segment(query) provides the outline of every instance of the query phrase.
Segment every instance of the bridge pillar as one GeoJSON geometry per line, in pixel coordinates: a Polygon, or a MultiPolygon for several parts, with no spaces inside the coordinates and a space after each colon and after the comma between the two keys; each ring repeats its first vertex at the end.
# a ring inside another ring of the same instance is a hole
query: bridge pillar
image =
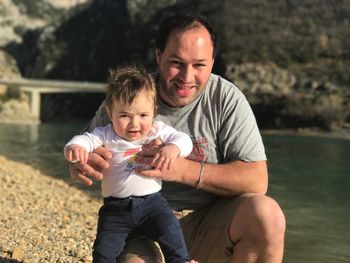
{"type": "Polygon", "coordinates": [[[39,90],[32,89],[28,89],[28,88],[24,90],[29,96],[29,100],[30,112],[32,116],[36,119],[40,121],[41,96],[41,94],[39,90]]]}

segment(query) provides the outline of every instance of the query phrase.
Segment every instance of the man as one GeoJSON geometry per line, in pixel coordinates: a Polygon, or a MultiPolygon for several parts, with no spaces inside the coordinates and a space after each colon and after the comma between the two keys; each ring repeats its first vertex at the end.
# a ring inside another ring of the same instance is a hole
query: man
{"type": "MultiPolygon", "coordinates": [[[[215,37],[211,28],[203,18],[179,15],[167,18],[163,21],[158,34],[156,46],[156,55],[159,71],[155,78],[158,84],[158,114],[157,118],[190,135],[194,144],[194,150],[187,159],[178,158],[172,169],[138,170],[139,175],[163,179],[163,193],[180,220],[191,257],[202,263],[239,262],[281,262],[283,255],[285,220],[282,210],[274,200],[266,196],[268,177],[264,147],[253,113],[243,94],[231,83],[218,76],[211,73],[215,55],[215,37]]],[[[106,167],[111,154],[104,148],[99,148],[96,153],[89,156],[89,165],[71,164],[70,169],[72,178],[77,179],[89,185],[93,182],[89,178],[101,179],[101,175],[96,168],[100,169],[106,167]]],[[[132,263],[141,262],[160,262],[156,251],[151,243],[146,244],[145,240],[140,238],[131,240],[125,251],[124,262],[132,263]]],[[[161,145],[156,141],[154,145],[146,146],[137,161],[150,165],[151,159],[147,156],[153,156],[161,145]]],[[[103,103],[88,128],[105,125],[108,120],[105,111],[105,107],[103,103]]]]}

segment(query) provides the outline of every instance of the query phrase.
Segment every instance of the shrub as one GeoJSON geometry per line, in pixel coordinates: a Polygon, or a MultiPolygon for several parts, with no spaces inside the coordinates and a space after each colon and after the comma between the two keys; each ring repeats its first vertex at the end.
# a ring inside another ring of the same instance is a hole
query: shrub
{"type": "Polygon", "coordinates": [[[11,99],[21,100],[21,94],[20,87],[17,85],[10,84],[12,85],[8,85],[6,91],[2,97],[2,101],[7,101],[11,99]]]}
{"type": "Polygon", "coordinates": [[[347,114],[343,96],[340,94],[324,94],[317,96],[310,96],[304,93],[300,93],[290,97],[286,100],[285,106],[281,113],[281,118],[285,127],[319,127],[328,130],[335,130],[341,127],[346,120],[347,114]]]}

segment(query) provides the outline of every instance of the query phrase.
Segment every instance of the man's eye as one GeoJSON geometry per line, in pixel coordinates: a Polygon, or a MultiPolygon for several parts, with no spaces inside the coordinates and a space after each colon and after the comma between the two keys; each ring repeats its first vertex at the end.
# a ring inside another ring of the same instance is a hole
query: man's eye
{"type": "Polygon", "coordinates": [[[200,64],[195,64],[194,67],[198,68],[207,66],[204,64],[198,63],[200,64]]]}
{"type": "Polygon", "coordinates": [[[182,64],[178,61],[170,61],[171,64],[176,66],[180,66],[182,64]]]}

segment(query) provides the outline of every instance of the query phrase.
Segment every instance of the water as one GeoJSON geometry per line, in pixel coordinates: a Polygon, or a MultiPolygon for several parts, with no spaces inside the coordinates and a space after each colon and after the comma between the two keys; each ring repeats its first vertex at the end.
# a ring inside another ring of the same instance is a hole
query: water
{"type": "Polygon", "coordinates": [[[28,164],[50,175],[62,178],[62,176],[67,174],[66,163],[63,158],[63,146],[71,137],[73,133],[78,133],[83,126],[83,122],[76,122],[62,125],[58,123],[54,124],[43,124],[39,125],[33,124],[0,124],[0,155],[3,155],[10,159],[28,164]]]}
{"type": "Polygon", "coordinates": [[[287,229],[285,255],[285,262],[350,262],[350,239],[349,235],[350,231],[349,221],[350,217],[350,194],[349,190],[350,180],[350,140],[331,139],[308,137],[297,137],[265,136],[264,139],[269,160],[270,176],[270,187],[269,194],[279,201],[286,215],[287,221],[287,229]]]}
{"type": "MultiPolygon", "coordinates": [[[[277,199],[286,214],[287,222],[287,230],[284,263],[306,262],[325,263],[350,262],[350,227],[348,222],[350,218],[350,193],[349,189],[350,181],[350,140],[332,139],[309,137],[275,136],[263,136],[269,161],[270,180],[269,195],[277,199]]],[[[56,177],[71,183],[67,174],[66,164],[63,159],[62,148],[66,141],[83,127],[86,122],[75,122],[73,123],[55,123],[36,125],[26,125],[0,124],[0,154],[10,159],[26,163],[38,169],[51,176],[56,177]]],[[[84,186],[87,193],[91,190],[84,186]]]]}

